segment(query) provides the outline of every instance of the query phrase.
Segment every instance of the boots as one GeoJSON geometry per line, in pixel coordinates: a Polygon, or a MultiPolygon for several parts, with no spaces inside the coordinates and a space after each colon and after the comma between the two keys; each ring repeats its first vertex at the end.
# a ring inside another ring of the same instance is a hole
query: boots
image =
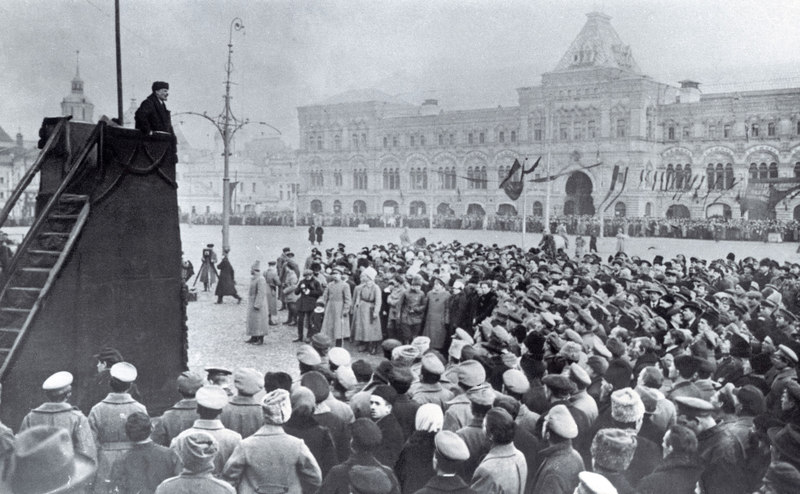
{"type": "Polygon", "coordinates": [[[277,323],[273,321],[271,315],[268,320],[268,324],[271,326],[273,326],[277,325],[277,323]]]}
{"type": "Polygon", "coordinates": [[[245,340],[245,343],[249,344],[253,344],[257,342],[259,337],[253,336],[249,338],[251,339],[245,340]]]}

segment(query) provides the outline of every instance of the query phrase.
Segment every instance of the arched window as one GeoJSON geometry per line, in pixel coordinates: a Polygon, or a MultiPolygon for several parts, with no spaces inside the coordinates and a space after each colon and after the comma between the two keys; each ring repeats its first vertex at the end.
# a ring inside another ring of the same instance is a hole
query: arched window
{"type": "Polygon", "coordinates": [[[512,130],[510,134],[510,138],[512,143],[516,143],[517,137],[516,131],[512,130]]]}
{"type": "Polygon", "coordinates": [[[648,202],[647,202],[645,206],[645,216],[648,217],[652,216],[652,203],[648,202]]]}
{"type": "Polygon", "coordinates": [[[690,190],[694,184],[693,183],[692,170],[690,164],[686,164],[684,168],[684,190],[690,190]]]}
{"type": "Polygon", "coordinates": [[[504,131],[500,131],[498,137],[499,142],[501,143],[505,143],[505,133],[504,131]]]}
{"type": "Polygon", "coordinates": [[[733,167],[731,163],[727,163],[725,167],[725,188],[728,189],[732,188],[734,184],[734,174],[733,167]]]}
{"type": "Polygon", "coordinates": [[[615,212],[615,217],[625,217],[626,215],[626,207],[625,203],[620,201],[616,203],[614,208],[615,212]]]}
{"type": "Polygon", "coordinates": [[[674,187],[674,182],[673,184],[674,176],[674,171],[673,166],[670,162],[667,167],[666,174],[665,185],[665,189],[670,190],[674,187]]]}
{"type": "Polygon", "coordinates": [[[684,176],[682,166],[681,164],[677,164],[675,170],[675,190],[683,190],[684,180],[684,176]]]}
{"type": "Polygon", "coordinates": [[[800,161],[799,161],[795,163],[794,168],[794,177],[796,178],[800,178],[800,161]]]}
{"type": "Polygon", "coordinates": [[[715,185],[717,190],[725,190],[724,170],[723,165],[719,162],[716,166],[716,174],[715,185]]]}
{"type": "Polygon", "coordinates": [[[760,179],[764,179],[768,178],[768,168],[766,163],[762,162],[759,166],[759,177],[760,179]]]}
{"type": "Polygon", "coordinates": [[[535,201],[532,206],[532,215],[535,216],[542,217],[543,215],[543,207],[541,202],[537,201],[535,201]]]}
{"type": "Polygon", "coordinates": [[[476,178],[472,167],[468,167],[467,171],[468,185],[468,189],[472,189],[476,188],[476,182],[473,180],[476,178]]]}
{"type": "Polygon", "coordinates": [[[713,190],[714,186],[714,182],[715,174],[714,167],[713,163],[709,163],[707,167],[707,187],[709,190],[713,190]]]}
{"type": "Polygon", "coordinates": [[[758,177],[758,168],[756,163],[751,163],[749,169],[749,175],[751,179],[757,179],[758,177]]]}
{"type": "MultiPolygon", "coordinates": [[[[769,178],[778,178],[778,168],[777,163],[773,162],[769,164],[769,178]]],[[[771,124],[769,125],[773,125],[775,124],[771,124]]]]}
{"type": "Polygon", "coordinates": [[[342,210],[341,201],[339,200],[335,200],[333,204],[333,210],[334,214],[341,214],[341,208],[342,210]]]}

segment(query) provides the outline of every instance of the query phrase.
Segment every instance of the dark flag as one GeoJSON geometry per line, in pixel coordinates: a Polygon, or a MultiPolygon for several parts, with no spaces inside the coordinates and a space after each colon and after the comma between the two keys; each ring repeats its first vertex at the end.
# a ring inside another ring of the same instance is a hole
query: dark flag
{"type": "Polygon", "coordinates": [[[502,182],[500,186],[511,200],[517,200],[520,196],[524,186],[522,180],[512,180],[522,167],[517,159],[515,159],[510,171],[506,178],[502,182]]]}
{"type": "Polygon", "coordinates": [[[539,165],[540,164],[541,156],[540,156],[532,166],[527,170],[523,169],[522,176],[527,175],[535,171],[536,169],[539,165]]]}

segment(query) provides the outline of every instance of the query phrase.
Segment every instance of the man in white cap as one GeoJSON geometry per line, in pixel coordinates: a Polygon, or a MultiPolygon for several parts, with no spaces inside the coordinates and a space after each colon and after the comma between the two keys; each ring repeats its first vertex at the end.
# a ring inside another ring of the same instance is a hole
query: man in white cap
{"type": "Polygon", "coordinates": [[[292,411],[289,392],[283,389],[276,389],[266,394],[261,403],[265,424],[252,436],[242,441],[226,464],[223,473],[223,478],[236,487],[239,494],[257,494],[269,486],[272,492],[315,492],[321,484],[322,480],[321,470],[316,460],[304,441],[284,432],[283,425],[290,419],[292,411]]]}
{"type": "Polygon", "coordinates": [[[72,394],[73,375],[65,371],[60,371],[47,378],[42,385],[47,401],[27,414],[21,423],[20,432],[37,425],[53,426],[60,427],[69,431],[75,452],[82,454],[96,461],[97,453],[95,442],[87,417],[79,410],[71,405],[68,401],[72,394]]]}
{"type": "Polygon", "coordinates": [[[193,426],[179,434],[172,442],[170,447],[176,450],[177,440],[183,436],[199,431],[209,434],[217,441],[218,449],[214,462],[215,466],[214,475],[219,477],[226,462],[243,438],[239,433],[225,428],[219,417],[222,410],[229,402],[227,394],[220,386],[208,385],[200,388],[196,394],[198,419],[194,422],[193,426]]]}
{"type": "Polygon", "coordinates": [[[99,403],[92,408],[88,417],[88,421],[95,438],[98,449],[98,465],[95,483],[95,492],[106,492],[110,479],[111,469],[115,461],[123,456],[134,447],[127,436],[125,426],[128,416],[133,413],[140,412],[147,414],[146,407],[132,398],[129,392],[131,386],[137,376],[137,370],[132,364],[125,362],[120,362],[113,365],[110,370],[110,384],[111,392],[99,403]]]}
{"type": "Polygon", "coordinates": [[[540,452],[541,462],[535,477],[532,492],[554,494],[571,494],[578,485],[578,474],[585,469],[583,460],[578,452],[572,446],[572,440],[578,436],[578,426],[566,406],[561,403],[552,407],[544,418],[543,435],[549,446],[540,452]]]}

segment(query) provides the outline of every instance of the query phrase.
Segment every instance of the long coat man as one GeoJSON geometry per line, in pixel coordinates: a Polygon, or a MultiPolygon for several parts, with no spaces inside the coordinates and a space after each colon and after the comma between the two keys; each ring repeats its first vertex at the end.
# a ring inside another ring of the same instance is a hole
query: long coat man
{"type": "MultiPolygon", "coordinates": [[[[340,268],[334,268],[332,271],[332,280],[326,287],[323,293],[322,298],[324,303],[325,313],[320,333],[325,334],[335,341],[350,337],[350,332],[348,319],[351,303],[351,297],[350,286],[342,280],[342,272],[340,268]]],[[[341,340],[337,342],[341,345],[341,340]]]]}
{"type": "Polygon", "coordinates": [[[171,157],[177,164],[177,141],[171,121],[170,111],[166,108],[166,103],[169,93],[169,83],[161,81],[157,81],[152,84],[152,93],[141,103],[134,116],[135,124],[135,128],[139,130],[146,135],[151,135],[155,133],[163,133],[171,138],[171,157]]]}
{"type": "Polygon", "coordinates": [[[251,269],[251,282],[248,297],[247,334],[251,339],[245,341],[248,343],[263,343],[263,337],[268,333],[269,310],[267,298],[269,292],[266,279],[261,275],[260,268],[260,263],[256,260],[251,269]]]}

